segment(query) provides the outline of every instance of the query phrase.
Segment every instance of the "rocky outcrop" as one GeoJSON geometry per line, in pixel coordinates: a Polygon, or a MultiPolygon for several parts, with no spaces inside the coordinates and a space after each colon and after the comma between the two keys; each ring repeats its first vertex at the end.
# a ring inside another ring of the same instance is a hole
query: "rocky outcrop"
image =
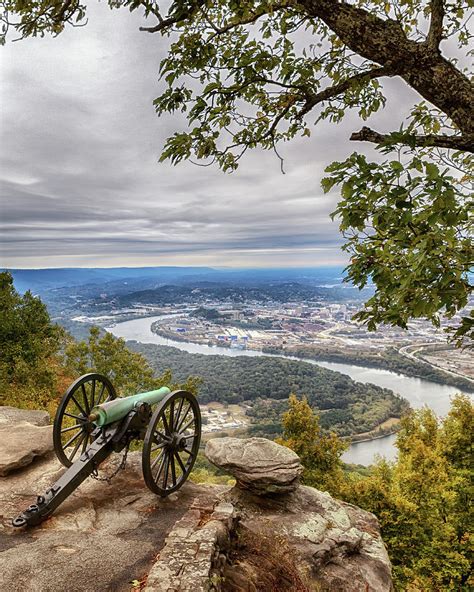
{"type": "Polygon", "coordinates": [[[239,487],[248,490],[257,495],[280,494],[288,493],[295,490],[298,486],[298,482],[303,469],[298,456],[291,450],[265,438],[259,438],[241,439],[228,437],[209,440],[206,446],[205,455],[214,465],[235,477],[239,487]]]}
{"type": "Polygon", "coordinates": [[[50,421],[48,412],[17,409],[12,407],[0,407],[0,478],[32,463],[35,458],[44,456],[53,450],[52,436],[52,426],[49,425],[50,421]]]}
{"type": "Polygon", "coordinates": [[[293,590],[332,590],[340,592],[388,592],[392,590],[390,561],[383,543],[375,516],[356,507],[334,499],[329,494],[301,485],[297,490],[283,497],[267,498],[262,505],[262,498],[236,488],[228,493],[228,498],[240,515],[240,538],[244,540],[243,548],[235,552],[233,560],[226,566],[224,575],[228,584],[225,590],[232,592],[257,591],[266,589],[293,590]],[[277,589],[272,576],[284,567],[277,589]],[[235,584],[235,575],[239,583],[244,572],[247,585],[235,584]],[[292,583],[285,587],[284,582],[290,578],[292,583]],[[301,587],[292,588],[296,580],[301,587]]]}
{"type": "MultiPolygon", "coordinates": [[[[380,534],[378,523],[375,516],[357,507],[332,498],[329,494],[310,487],[292,485],[288,492],[283,494],[277,487],[277,496],[271,488],[262,498],[263,487],[270,479],[271,457],[276,467],[291,466],[291,460],[295,454],[284,447],[261,438],[236,441],[233,437],[219,440],[211,440],[206,447],[206,455],[210,461],[232,473],[237,478],[237,484],[226,496],[240,515],[239,530],[241,540],[245,541],[240,550],[236,549],[231,560],[224,568],[225,589],[229,592],[256,592],[262,590],[336,590],[340,592],[383,592],[392,590],[390,562],[380,534]],[[279,579],[275,581],[275,573],[279,579]]],[[[289,479],[292,472],[281,471],[289,479]]]]}
{"type": "Polygon", "coordinates": [[[18,423],[25,422],[38,426],[46,426],[50,424],[50,417],[48,412],[39,410],[28,410],[5,406],[0,406],[0,425],[13,425],[18,423]]]}
{"type": "MultiPolygon", "coordinates": [[[[145,487],[141,470],[141,454],[129,453],[126,470],[120,472],[109,484],[88,478],[56,511],[53,516],[39,526],[26,530],[11,528],[11,519],[35,500],[36,495],[45,491],[65,470],[53,456],[36,459],[31,465],[0,480],[0,592],[131,592],[133,580],[144,583],[167,539],[168,534],[175,538],[180,520],[197,508],[212,508],[219,503],[218,496],[222,488],[187,483],[176,493],[165,499],[159,498],[145,487]]],[[[112,473],[120,457],[116,456],[102,473],[112,473]]],[[[208,573],[212,569],[208,560],[208,573]]]]}
{"type": "MultiPolygon", "coordinates": [[[[265,440],[251,439],[235,443],[212,441],[207,448],[210,457],[226,463],[238,480],[235,487],[199,485],[188,482],[177,492],[162,500],[147,489],[142,478],[140,453],[130,453],[127,467],[108,484],[89,479],[43,524],[28,530],[14,530],[10,521],[60,476],[64,469],[52,454],[34,458],[32,462],[0,479],[0,588],[12,592],[89,592],[93,590],[120,592],[140,591],[149,592],[309,592],[315,590],[350,592],[391,592],[390,565],[374,516],[356,507],[336,500],[326,493],[297,484],[300,469],[291,452],[265,440]],[[272,452],[279,477],[272,480],[268,474],[272,452]]],[[[100,470],[111,474],[120,458],[116,456],[100,470]]],[[[11,430],[21,424],[10,424],[11,430]]]]}

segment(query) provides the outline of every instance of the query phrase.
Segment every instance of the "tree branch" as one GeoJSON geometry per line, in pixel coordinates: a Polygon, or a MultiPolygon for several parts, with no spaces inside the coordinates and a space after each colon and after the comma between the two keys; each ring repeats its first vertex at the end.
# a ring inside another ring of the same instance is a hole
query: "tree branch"
{"type": "Polygon", "coordinates": [[[392,67],[386,66],[378,67],[362,72],[360,72],[337,84],[327,88],[316,94],[307,96],[306,103],[298,114],[298,118],[301,118],[305,115],[318,104],[324,101],[337,96],[349,89],[354,83],[367,81],[384,76],[393,76],[395,73],[392,67]]]}
{"type": "Polygon", "coordinates": [[[382,134],[369,128],[364,126],[359,132],[355,132],[351,135],[350,140],[355,141],[365,141],[378,144],[382,144],[387,142],[400,143],[408,145],[413,145],[419,147],[438,147],[465,151],[474,153],[474,138],[470,138],[465,136],[454,135],[450,136],[444,135],[415,135],[407,136],[407,142],[393,140],[392,134],[382,134]]]}
{"type": "Polygon", "coordinates": [[[60,23],[64,18],[70,7],[73,2],[73,0],[66,0],[66,1],[62,7],[53,15],[53,19],[57,22],[60,23]]]}
{"type": "MultiPolygon", "coordinates": [[[[246,19],[240,20],[233,22],[227,24],[221,27],[217,26],[209,20],[206,14],[206,19],[214,30],[215,34],[209,38],[210,42],[214,37],[225,33],[233,29],[238,26],[255,23],[258,19],[266,14],[268,14],[268,10],[262,10],[251,15],[246,19]]],[[[276,5],[272,7],[272,11],[280,10],[288,7],[284,4],[280,5],[276,5]]]]}
{"type": "MultiPolygon", "coordinates": [[[[474,133],[474,119],[472,115],[472,106],[474,102],[474,87],[468,77],[438,52],[434,52],[426,43],[419,43],[406,36],[400,23],[391,19],[383,19],[365,9],[355,6],[344,0],[299,0],[298,5],[304,8],[311,17],[321,19],[340,39],[348,47],[362,57],[384,66],[392,65],[406,82],[424,98],[446,114],[460,130],[462,134],[471,137],[474,133]]],[[[438,38],[443,7],[443,0],[431,0],[433,9],[431,25],[433,42],[438,38]]]]}
{"type": "Polygon", "coordinates": [[[427,45],[432,49],[438,49],[440,43],[443,37],[443,21],[445,14],[444,0],[431,0],[430,7],[431,5],[431,14],[430,25],[427,40],[427,45]]]}
{"type": "Polygon", "coordinates": [[[197,0],[193,3],[186,9],[183,8],[178,14],[170,16],[164,18],[160,15],[155,12],[154,13],[160,21],[156,26],[152,27],[140,27],[139,30],[145,32],[154,33],[162,31],[169,28],[175,24],[184,20],[192,18],[197,11],[205,4],[205,0],[197,0]]]}

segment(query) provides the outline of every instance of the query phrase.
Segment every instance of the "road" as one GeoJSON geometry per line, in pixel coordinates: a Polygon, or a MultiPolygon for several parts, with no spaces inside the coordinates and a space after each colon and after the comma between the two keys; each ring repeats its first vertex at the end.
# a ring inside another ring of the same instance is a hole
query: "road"
{"type": "MultiPolygon", "coordinates": [[[[420,362],[420,358],[415,355],[420,352],[425,347],[434,344],[430,343],[421,343],[423,344],[409,345],[399,348],[398,352],[402,355],[410,359],[415,361],[420,362]]],[[[474,380],[461,373],[447,369],[422,358],[421,361],[427,364],[448,374],[452,375],[456,377],[460,377],[466,380],[474,385],[474,380]]]]}

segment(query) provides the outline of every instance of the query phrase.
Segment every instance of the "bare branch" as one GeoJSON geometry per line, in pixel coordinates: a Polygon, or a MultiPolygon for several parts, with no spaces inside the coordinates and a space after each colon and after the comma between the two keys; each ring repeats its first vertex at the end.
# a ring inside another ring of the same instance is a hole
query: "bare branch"
{"type": "MultiPolygon", "coordinates": [[[[348,47],[362,57],[383,66],[391,65],[397,67],[397,72],[407,83],[413,89],[447,115],[464,135],[471,136],[474,132],[474,119],[472,115],[472,106],[474,102],[474,87],[469,78],[451,62],[430,48],[427,44],[408,39],[400,23],[389,18],[384,19],[367,10],[345,0],[299,0],[297,5],[304,8],[310,16],[320,18],[340,39],[348,47]]],[[[438,35],[441,12],[438,6],[439,0],[431,0],[434,6],[433,39],[438,35]]]]}
{"type": "Polygon", "coordinates": [[[180,20],[176,17],[170,17],[165,19],[160,16],[159,22],[156,26],[152,27],[139,27],[139,30],[145,32],[154,33],[159,32],[175,24],[180,20]]]}
{"type": "Polygon", "coordinates": [[[390,66],[382,66],[358,73],[339,83],[325,89],[314,95],[308,95],[305,104],[297,116],[301,118],[304,116],[318,104],[329,99],[336,97],[350,88],[354,83],[367,81],[384,76],[391,76],[395,75],[395,71],[390,66]]]}
{"type": "Polygon", "coordinates": [[[351,135],[350,140],[355,141],[365,141],[380,144],[387,142],[402,143],[408,145],[413,145],[419,147],[437,147],[465,151],[474,153],[474,138],[465,136],[455,135],[448,136],[446,135],[415,135],[407,136],[407,142],[402,141],[398,142],[394,141],[391,134],[382,134],[364,126],[359,132],[355,132],[351,135]]]}
{"type": "Polygon", "coordinates": [[[438,49],[440,43],[443,37],[443,21],[445,13],[444,0],[431,0],[430,4],[431,10],[430,26],[427,38],[427,45],[432,49],[438,49]]]}

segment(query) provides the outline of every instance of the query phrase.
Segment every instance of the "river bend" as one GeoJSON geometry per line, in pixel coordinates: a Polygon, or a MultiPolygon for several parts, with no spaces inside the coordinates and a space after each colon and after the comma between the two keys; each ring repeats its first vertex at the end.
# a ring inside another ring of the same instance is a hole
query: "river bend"
{"type": "MultiPolygon", "coordinates": [[[[106,330],[118,337],[143,343],[172,346],[187,352],[208,355],[243,356],[267,356],[282,357],[315,364],[325,368],[346,374],[356,381],[364,383],[371,383],[391,390],[408,400],[411,406],[416,409],[420,408],[426,405],[433,409],[437,414],[443,416],[448,412],[450,405],[450,398],[460,390],[455,387],[443,385],[419,378],[410,377],[385,370],[340,363],[297,358],[289,356],[267,354],[253,350],[239,350],[172,340],[155,334],[151,330],[151,325],[164,316],[155,316],[122,322],[106,328],[106,330]]],[[[343,456],[343,461],[364,465],[369,465],[377,454],[392,460],[396,455],[396,450],[394,446],[395,435],[391,435],[365,442],[353,443],[343,456]]]]}

